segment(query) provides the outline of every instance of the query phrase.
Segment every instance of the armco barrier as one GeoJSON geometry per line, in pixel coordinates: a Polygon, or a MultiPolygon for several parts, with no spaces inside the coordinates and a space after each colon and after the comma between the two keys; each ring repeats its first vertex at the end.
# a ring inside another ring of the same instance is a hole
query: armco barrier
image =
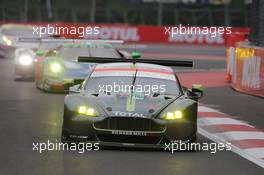
{"type": "MultiPolygon", "coordinates": [[[[224,33],[225,34],[216,34],[215,38],[208,34],[183,34],[173,35],[165,34],[166,32],[165,26],[155,26],[137,25],[111,24],[85,24],[67,23],[58,23],[14,23],[17,24],[37,26],[47,26],[47,25],[59,27],[73,27],[96,26],[100,27],[100,34],[93,38],[107,39],[111,39],[124,40],[125,42],[140,43],[155,43],[176,44],[194,44],[217,45],[226,45],[228,36],[224,33]]],[[[232,28],[232,33],[238,31],[243,31],[248,29],[242,28],[232,28]]],[[[71,38],[76,37],[79,35],[70,34],[65,34],[62,36],[71,38]]],[[[1,24],[7,24],[5,23],[0,23],[1,24]]]]}
{"type": "Polygon", "coordinates": [[[232,66],[232,83],[231,83],[233,88],[239,91],[250,94],[264,97],[264,48],[259,48],[251,46],[250,46],[246,43],[238,43],[235,49],[235,58],[234,63],[232,66]]]}

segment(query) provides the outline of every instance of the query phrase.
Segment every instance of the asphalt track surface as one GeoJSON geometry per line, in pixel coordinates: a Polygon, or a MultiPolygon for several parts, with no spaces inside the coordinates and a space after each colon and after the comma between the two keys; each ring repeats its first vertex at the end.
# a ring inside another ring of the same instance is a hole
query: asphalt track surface
{"type": "MultiPolygon", "coordinates": [[[[106,149],[98,151],[86,152],[82,154],[72,151],[46,151],[41,154],[33,149],[32,142],[45,142],[48,140],[59,140],[61,131],[64,95],[60,94],[47,94],[37,90],[32,82],[17,82],[13,80],[13,60],[9,59],[0,59],[0,135],[1,139],[0,148],[0,175],[36,175],[43,174],[55,175],[72,174],[77,175],[86,174],[106,174],[110,175],[139,174],[147,174],[156,175],[166,174],[170,175],[174,174],[181,175],[223,175],[227,174],[238,175],[264,175],[264,169],[256,165],[234,153],[229,151],[220,151],[214,154],[207,151],[189,152],[177,152],[173,154],[172,153],[153,150],[133,149],[106,149]]],[[[206,92],[202,102],[222,110],[233,115],[241,116],[244,120],[248,120],[253,125],[263,129],[263,99],[245,95],[235,92],[227,87],[212,87],[205,90],[206,92]],[[251,109],[245,109],[246,104],[251,109]],[[249,116],[253,118],[246,118],[249,116]]],[[[212,142],[198,134],[198,142],[212,142]]],[[[213,54],[217,52],[208,50],[207,52],[213,54]]]]}

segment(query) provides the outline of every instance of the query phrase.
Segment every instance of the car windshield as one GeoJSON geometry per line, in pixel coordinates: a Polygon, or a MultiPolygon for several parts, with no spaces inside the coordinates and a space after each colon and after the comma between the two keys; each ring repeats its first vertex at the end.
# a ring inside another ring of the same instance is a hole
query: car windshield
{"type": "Polygon", "coordinates": [[[115,58],[119,58],[121,57],[119,53],[113,48],[95,48],[94,47],[90,48],[90,50],[91,56],[96,57],[101,57],[106,58],[104,57],[115,58]]]}
{"type": "Polygon", "coordinates": [[[39,46],[39,50],[51,50],[57,47],[63,43],[60,42],[42,42],[39,46]]]}
{"type": "MultiPolygon", "coordinates": [[[[91,76],[87,82],[85,86],[85,90],[89,93],[100,92],[124,93],[127,93],[132,92],[131,88],[133,80],[132,76],[128,77],[124,76],[117,76],[97,77],[93,77],[91,76]]],[[[141,77],[137,77],[134,84],[134,92],[138,92],[141,93],[141,92],[148,95],[156,93],[167,95],[176,96],[180,94],[179,86],[176,80],[168,80],[157,78],[141,77]]]]}
{"type": "Polygon", "coordinates": [[[59,51],[59,56],[64,59],[67,60],[78,60],[76,59],[80,56],[89,56],[90,54],[90,53],[88,48],[61,48],[63,49],[59,51]]]}
{"type": "Polygon", "coordinates": [[[115,49],[111,48],[92,48],[94,47],[88,48],[77,48],[79,47],[73,48],[68,48],[66,47],[61,49],[59,56],[60,54],[60,57],[66,60],[75,60],[80,56],[101,57],[119,58],[121,57],[120,55],[115,49]]]}

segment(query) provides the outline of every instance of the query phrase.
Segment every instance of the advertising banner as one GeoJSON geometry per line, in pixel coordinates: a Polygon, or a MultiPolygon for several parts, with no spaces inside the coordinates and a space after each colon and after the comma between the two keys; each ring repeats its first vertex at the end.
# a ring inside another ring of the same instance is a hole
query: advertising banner
{"type": "MultiPolygon", "coordinates": [[[[129,43],[149,43],[180,44],[194,44],[217,45],[223,45],[227,44],[227,39],[229,35],[235,32],[243,32],[249,30],[245,28],[217,27],[205,27],[183,26],[159,26],[137,25],[115,24],[88,24],[66,23],[59,23],[8,23],[11,24],[16,24],[23,25],[32,26],[32,34],[41,37],[49,35],[57,35],[62,36],[66,38],[84,38],[103,39],[107,39],[122,40],[129,43]]],[[[0,23],[1,24],[9,24],[7,23],[0,23]]]]}

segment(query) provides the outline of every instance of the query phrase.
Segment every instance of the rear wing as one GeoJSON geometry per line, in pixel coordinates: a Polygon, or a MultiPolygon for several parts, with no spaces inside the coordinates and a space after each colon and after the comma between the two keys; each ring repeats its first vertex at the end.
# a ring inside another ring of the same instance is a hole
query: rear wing
{"type": "Polygon", "coordinates": [[[129,62],[133,63],[134,60],[137,64],[138,63],[145,63],[162,65],[167,66],[185,67],[193,67],[193,65],[194,65],[192,60],[167,60],[149,59],[142,59],[144,58],[137,59],[135,60],[131,59],[117,58],[111,58],[93,57],[79,57],[78,60],[78,62],[82,62],[97,63],[101,64],[102,63],[114,63],[129,62]]]}

